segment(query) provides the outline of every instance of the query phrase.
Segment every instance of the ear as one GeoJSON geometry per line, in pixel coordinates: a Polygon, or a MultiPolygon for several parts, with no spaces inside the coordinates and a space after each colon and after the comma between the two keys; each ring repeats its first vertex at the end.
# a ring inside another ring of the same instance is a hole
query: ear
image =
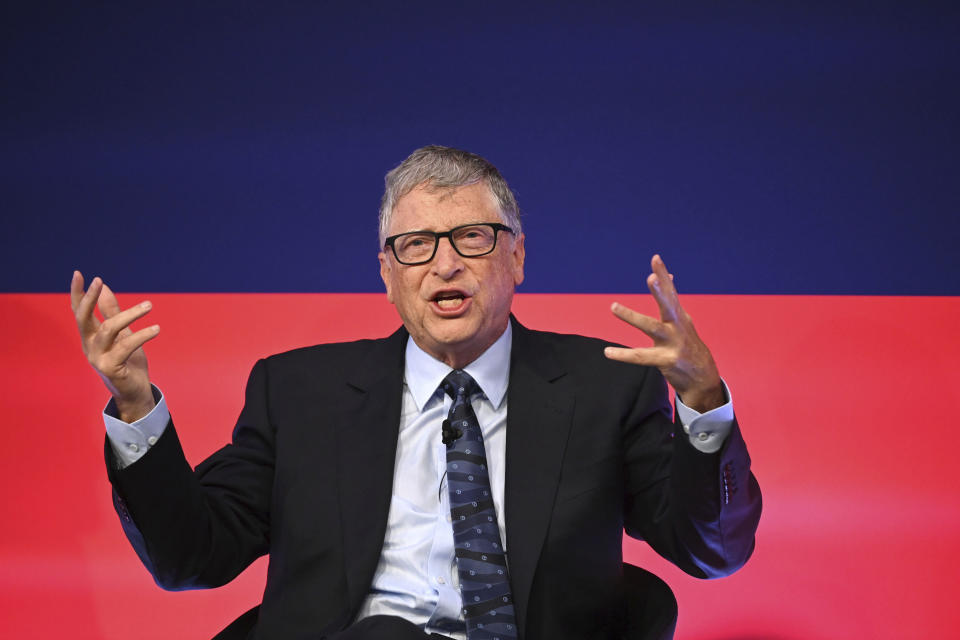
{"type": "Polygon", "coordinates": [[[511,251],[511,255],[513,262],[513,273],[515,286],[520,285],[524,279],[524,267],[525,253],[524,242],[525,236],[521,233],[514,241],[511,251]]]}
{"type": "Polygon", "coordinates": [[[389,259],[383,251],[378,253],[378,257],[380,264],[380,274],[385,286],[388,300],[392,305],[393,301],[391,286],[392,268],[389,259]]]}

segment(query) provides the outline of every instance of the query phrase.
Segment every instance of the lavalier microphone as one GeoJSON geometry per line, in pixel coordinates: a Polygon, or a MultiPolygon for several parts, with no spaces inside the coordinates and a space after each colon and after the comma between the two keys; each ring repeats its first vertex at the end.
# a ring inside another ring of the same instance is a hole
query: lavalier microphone
{"type": "Polygon", "coordinates": [[[444,419],[442,423],[442,443],[448,446],[464,435],[463,434],[462,430],[451,425],[449,419],[444,419]]]}

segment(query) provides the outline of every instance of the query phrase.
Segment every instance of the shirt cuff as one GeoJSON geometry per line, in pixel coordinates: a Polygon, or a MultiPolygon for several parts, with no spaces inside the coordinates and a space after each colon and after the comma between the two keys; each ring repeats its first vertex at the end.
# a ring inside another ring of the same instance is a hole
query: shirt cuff
{"type": "Polygon", "coordinates": [[[163,395],[157,387],[151,386],[156,405],[147,415],[132,423],[127,423],[119,419],[115,403],[112,397],[102,412],[107,435],[121,470],[140,459],[159,439],[171,417],[163,395]]]}
{"type": "Polygon", "coordinates": [[[714,453],[720,450],[731,430],[733,425],[734,416],[732,396],[726,383],[722,381],[723,389],[727,402],[719,407],[713,409],[702,414],[684,404],[677,394],[676,399],[676,405],[678,416],[692,446],[704,453],[714,453]]]}

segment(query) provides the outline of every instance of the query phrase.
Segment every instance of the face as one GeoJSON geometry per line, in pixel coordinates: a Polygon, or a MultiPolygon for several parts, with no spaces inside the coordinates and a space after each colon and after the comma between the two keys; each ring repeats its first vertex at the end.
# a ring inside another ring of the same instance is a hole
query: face
{"type": "MultiPolygon", "coordinates": [[[[409,266],[398,263],[390,248],[379,253],[381,272],[389,301],[395,305],[406,328],[418,346],[429,354],[455,368],[465,367],[497,340],[507,326],[515,286],[523,282],[524,238],[500,230],[495,250],[491,254],[474,258],[465,258],[456,253],[447,238],[440,239],[435,257],[428,264],[409,266]]],[[[445,231],[460,225],[485,222],[502,222],[495,200],[486,184],[478,183],[452,189],[430,190],[418,187],[398,200],[394,210],[387,236],[416,230],[445,231]]]]}

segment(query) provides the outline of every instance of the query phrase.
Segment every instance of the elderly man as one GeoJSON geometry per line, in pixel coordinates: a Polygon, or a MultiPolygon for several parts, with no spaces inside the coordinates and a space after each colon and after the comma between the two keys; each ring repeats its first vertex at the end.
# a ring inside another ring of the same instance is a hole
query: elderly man
{"type": "Polygon", "coordinates": [[[307,347],[261,360],[254,366],[231,442],[192,471],[184,457],[162,395],[149,381],[142,345],[159,334],[157,325],[134,332],[128,326],[151,310],[149,302],[121,311],[112,292],[96,277],[85,292],[82,275],[74,273],[71,297],[85,353],[113,395],[105,412],[107,465],[124,531],[159,585],[173,590],[224,585],[262,554],[270,553],[267,584],[250,637],[365,639],[469,638],[622,638],[626,617],[621,546],[624,529],[694,576],[715,577],[737,570],[750,557],[760,510],[760,493],[717,366],[681,306],[664,263],[655,255],[647,283],[660,308],[660,321],[615,304],[612,312],[654,339],[652,348],[611,347],[596,339],[528,330],[509,313],[515,287],[524,280],[524,239],[514,196],[495,167],[475,154],[434,146],[419,149],[388,174],[380,215],[380,275],[404,325],[389,338],[307,347]],[[676,428],[671,416],[665,380],[677,390],[676,428]]]}

